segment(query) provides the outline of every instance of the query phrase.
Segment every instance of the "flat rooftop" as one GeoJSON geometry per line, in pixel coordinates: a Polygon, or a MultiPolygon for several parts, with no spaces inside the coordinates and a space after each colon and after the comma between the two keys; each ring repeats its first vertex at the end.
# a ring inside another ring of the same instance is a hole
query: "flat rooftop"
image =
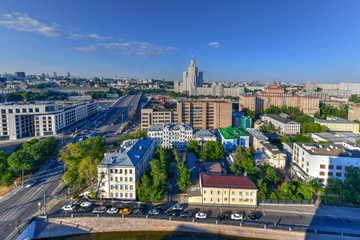
{"type": "Polygon", "coordinates": [[[359,123],[356,123],[349,120],[336,117],[327,117],[329,118],[325,120],[323,119],[314,118],[314,121],[319,123],[330,124],[328,123],[339,124],[354,124],[359,125],[359,123]]]}
{"type": "Polygon", "coordinates": [[[237,128],[229,126],[230,127],[223,128],[219,128],[220,134],[226,139],[238,139],[238,137],[245,136],[249,136],[245,131],[239,128],[237,128]]]}
{"type": "Polygon", "coordinates": [[[274,119],[276,121],[280,122],[284,124],[299,124],[300,126],[300,123],[298,123],[288,118],[280,116],[281,115],[275,114],[268,114],[264,115],[264,116],[274,119]]]}
{"type": "Polygon", "coordinates": [[[296,144],[303,148],[307,153],[311,155],[328,156],[342,157],[355,158],[360,158],[360,151],[356,150],[350,150],[339,144],[321,143],[294,143],[296,144]]]}

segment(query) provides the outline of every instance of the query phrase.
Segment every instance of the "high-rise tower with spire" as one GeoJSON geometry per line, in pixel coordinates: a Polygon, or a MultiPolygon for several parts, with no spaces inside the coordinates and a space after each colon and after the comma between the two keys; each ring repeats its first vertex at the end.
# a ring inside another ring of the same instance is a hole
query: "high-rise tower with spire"
{"type": "Polygon", "coordinates": [[[198,87],[203,87],[203,72],[198,72],[198,67],[194,58],[194,52],[193,52],[191,61],[189,66],[188,67],[188,71],[184,71],[183,74],[183,91],[190,95],[197,95],[196,92],[197,92],[196,89],[198,87]]]}

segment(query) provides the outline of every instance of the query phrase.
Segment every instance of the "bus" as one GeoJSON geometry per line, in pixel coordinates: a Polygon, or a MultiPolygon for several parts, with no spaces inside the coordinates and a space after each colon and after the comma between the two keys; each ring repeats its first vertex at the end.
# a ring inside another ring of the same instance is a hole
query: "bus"
{"type": "Polygon", "coordinates": [[[87,135],[89,136],[86,137],[90,138],[94,137],[97,132],[96,130],[91,133],[87,135]]]}

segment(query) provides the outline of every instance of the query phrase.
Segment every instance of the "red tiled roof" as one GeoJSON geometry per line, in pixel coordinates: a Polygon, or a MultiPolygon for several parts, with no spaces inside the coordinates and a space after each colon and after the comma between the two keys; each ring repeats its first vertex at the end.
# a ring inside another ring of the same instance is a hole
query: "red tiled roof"
{"type": "Polygon", "coordinates": [[[229,176],[211,175],[203,173],[202,173],[200,177],[201,179],[201,185],[202,187],[223,188],[244,189],[248,189],[257,190],[257,188],[255,185],[248,177],[244,176],[229,176]]]}

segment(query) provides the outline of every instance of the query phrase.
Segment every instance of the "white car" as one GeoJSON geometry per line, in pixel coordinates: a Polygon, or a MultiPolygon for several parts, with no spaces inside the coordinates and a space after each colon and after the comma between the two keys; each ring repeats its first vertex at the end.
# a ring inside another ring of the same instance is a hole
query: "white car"
{"type": "Polygon", "coordinates": [[[71,211],[75,210],[75,207],[77,206],[70,204],[68,205],[66,205],[61,208],[62,211],[71,211]]]}
{"type": "Polygon", "coordinates": [[[201,213],[196,213],[195,218],[198,219],[206,219],[207,218],[207,214],[205,213],[199,212],[201,213]]]}
{"type": "Polygon", "coordinates": [[[173,210],[176,210],[183,211],[184,207],[183,209],[183,205],[179,204],[178,204],[174,206],[173,205],[173,210]]]}
{"type": "Polygon", "coordinates": [[[90,207],[91,207],[92,203],[90,202],[82,202],[80,205],[80,206],[85,208],[90,207]]]}
{"type": "Polygon", "coordinates": [[[33,186],[34,184],[35,186],[36,180],[34,180],[29,182],[28,182],[26,186],[26,188],[29,188],[33,186]]]}
{"type": "Polygon", "coordinates": [[[153,209],[149,211],[148,214],[149,215],[159,215],[160,213],[160,211],[156,209],[153,209]]]}
{"type": "Polygon", "coordinates": [[[231,219],[234,220],[242,220],[243,219],[242,214],[238,213],[235,213],[231,214],[231,219]]]}
{"type": "Polygon", "coordinates": [[[114,214],[118,213],[119,209],[117,208],[110,208],[105,212],[108,214],[114,214]]]}

